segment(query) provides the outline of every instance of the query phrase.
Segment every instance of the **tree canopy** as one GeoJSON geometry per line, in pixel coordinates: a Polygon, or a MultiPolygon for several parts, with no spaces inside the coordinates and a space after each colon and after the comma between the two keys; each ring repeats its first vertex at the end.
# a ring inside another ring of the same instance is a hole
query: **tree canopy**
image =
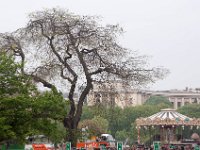
{"type": "Polygon", "coordinates": [[[32,83],[31,79],[27,76],[23,75],[21,72],[21,65],[15,62],[12,55],[9,55],[3,52],[0,52],[0,126],[1,124],[0,133],[0,143],[3,142],[14,140],[18,142],[24,142],[26,136],[34,134],[44,134],[50,137],[53,141],[56,139],[51,138],[52,133],[56,133],[60,135],[58,139],[63,139],[63,136],[59,130],[54,122],[56,121],[62,121],[63,116],[66,112],[66,104],[63,100],[63,98],[61,94],[55,92],[48,92],[42,93],[38,92],[36,88],[32,83]]]}
{"type": "Polygon", "coordinates": [[[105,119],[99,116],[94,116],[94,118],[90,119],[85,119],[79,123],[79,129],[87,128],[87,133],[89,134],[88,137],[89,138],[93,136],[98,136],[103,133],[108,133],[108,124],[109,124],[107,120],[108,119],[105,119]]]}
{"type": "Polygon", "coordinates": [[[147,100],[144,104],[147,105],[156,105],[163,104],[167,106],[165,107],[172,107],[172,104],[166,97],[162,96],[152,96],[148,99],[147,100]]]}
{"type": "Polygon", "coordinates": [[[178,109],[178,113],[179,111],[180,113],[185,115],[191,118],[199,118],[200,114],[200,105],[198,104],[188,104],[184,106],[183,106],[178,109]]]}

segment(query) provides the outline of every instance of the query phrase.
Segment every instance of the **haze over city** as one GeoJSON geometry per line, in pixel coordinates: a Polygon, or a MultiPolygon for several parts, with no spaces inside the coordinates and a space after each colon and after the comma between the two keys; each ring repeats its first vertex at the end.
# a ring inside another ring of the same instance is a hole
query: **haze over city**
{"type": "Polygon", "coordinates": [[[148,1],[142,0],[89,0],[50,0],[24,0],[14,1],[8,0],[6,1],[2,1],[0,7],[0,16],[1,20],[0,29],[1,33],[14,31],[17,29],[25,26],[28,20],[27,15],[33,11],[41,10],[45,8],[49,8],[58,7],[66,9],[76,14],[83,15],[94,15],[101,16],[102,24],[118,24],[123,28],[125,32],[119,39],[121,45],[132,50],[137,50],[142,55],[148,55],[150,64],[152,66],[161,66],[170,70],[170,74],[163,80],[149,86],[150,89],[158,90],[179,89],[184,89],[185,87],[194,88],[200,87],[199,83],[200,81],[200,70],[198,67],[200,51],[200,28],[200,1],[196,0],[166,0],[168,1],[152,0],[148,1]]]}

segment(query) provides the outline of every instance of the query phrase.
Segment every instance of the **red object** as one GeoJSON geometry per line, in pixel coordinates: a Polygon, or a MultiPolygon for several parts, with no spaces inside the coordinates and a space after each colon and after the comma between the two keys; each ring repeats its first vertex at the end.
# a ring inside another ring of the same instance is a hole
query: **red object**
{"type": "Polygon", "coordinates": [[[76,148],[78,149],[85,148],[83,149],[90,148],[101,148],[102,144],[103,145],[106,147],[110,147],[110,146],[109,142],[103,141],[99,141],[101,142],[81,142],[77,143],[76,148]]]}
{"type": "Polygon", "coordinates": [[[44,144],[32,144],[33,150],[48,150],[44,144]]]}

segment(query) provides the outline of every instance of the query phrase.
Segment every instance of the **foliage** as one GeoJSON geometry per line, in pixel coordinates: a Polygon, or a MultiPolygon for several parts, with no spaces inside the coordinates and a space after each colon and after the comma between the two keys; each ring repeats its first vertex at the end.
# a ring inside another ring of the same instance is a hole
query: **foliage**
{"type": "Polygon", "coordinates": [[[89,135],[89,137],[95,136],[99,136],[100,134],[107,133],[108,125],[108,121],[105,119],[99,116],[94,116],[94,118],[92,119],[88,119],[84,120],[79,123],[79,127],[80,129],[85,128],[87,128],[87,131],[89,135]]]}
{"type": "Polygon", "coordinates": [[[115,135],[116,140],[119,141],[124,141],[126,138],[127,140],[129,136],[130,138],[130,133],[124,130],[120,130],[122,131],[117,131],[115,135]]]}
{"type": "MultiPolygon", "coordinates": [[[[182,114],[187,116],[191,118],[199,118],[200,114],[200,104],[188,104],[186,105],[185,105],[179,108],[178,109],[177,111],[182,114]]],[[[179,130],[179,134],[183,134],[183,137],[186,138],[191,138],[190,135],[191,137],[192,133],[198,133],[198,135],[200,135],[200,131],[198,127],[198,130],[197,127],[194,126],[193,128],[185,126],[185,127],[184,131],[181,127],[179,130]]]]}
{"type": "Polygon", "coordinates": [[[57,121],[48,119],[36,119],[34,123],[31,124],[31,132],[27,135],[38,135],[43,134],[47,136],[52,142],[57,143],[61,142],[65,137],[66,136],[66,132],[64,127],[62,123],[62,122],[57,121]]]}
{"type": "Polygon", "coordinates": [[[95,115],[99,115],[100,114],[95,114],[95,108],[96,110],[95,106],[88,106],[84,105],[82,114],[81,118],[81,122],[83,120],[90,119],[94,118],[95,115]]]}
{"type": "Polygon", "coordinates": [[[122,127],[124,117],[122,109],[118,107],[110,107],[110,109],[108,109],[108,110],[105,115],[106,115],[106,118],[109,122],[109,129],[112,135],[115,137],[115,133],[118,131],[123,130],[123,125],[122,127]]]}
{"type": "Polygon", "coordinates": [[[35,89],[27,82],[27,78],[21,76],[18,72],[19,67],[20,69],[20,65],[16,64],[11,56],[6,55],[5,53],[1,52],[0,55],[0,108],[0,121],[3,125],[1,129],[2,129],[0,133],[1,134],[0,141],[1,141],[12,138],[16,139],[19,138],[19,140],[23,139],[26,131],[28,130],[27,127],[19,126],[21,124],[26,124],[26,121],[30,119],[30,112],[25,111],[27,108],[27,104],[29,107],[30,103],[28,103],[31,92],[29,92],[35,89]]]}
{"type": "Polygon", "coordinates": [[[108,124],[109,124],[107,120],[99,116],[96,116],[91,120],[95,122],[95,124],[96,124],[102,129],[101,133],[107,133],[108,131],[108,124]]]}
{"type": "Polygon", "coordinates": [[[65,129],[62,123],[64,117],[67,112],[67,102],[63,100],[62,94],[54,91],[48,91],[50,92],[45,92],[34,98],[31,106],[32,112],[32,120],[33,118],[35,123],[32,126],[32,128],[41,134],[42,133],[47,136],[54,142],[58,142],[65,138],[66,134],[65,129]]]}
{"type": "Polygon", "coordinates": [[[171,103],[166,97],[162,96],[152,96],[143,104],[148,105],[157,105],[162,103],[168,105],[168,107],[172,107],[172,104],[171,103]]]}
{"type": "MultiPolygon", "coordinates": [[[[83,114],[84,118],[82,120],[83,122],[85,117],[86,118],[89,120],[93,117],[90,116],[100,116],[108,120],[109,123],[108,128],[108,133],[110,133],[118,140],[123,141],[127,139],[125,138],[129,138],[131,140],[128,142],[133,143],[137,141],[137,132],[135,124],[135,120],[140,117],[146,117],[158,112],[162,109],[167,107],[162,103],[158,105],[146,105],[131,107],[127,107],[123,109],[122,109],[118,107],[110,107],[106,108],[94,106],[92,108],[91,106],[87,108],[85,107],[84,106],[83,114]],[[88,113],[88,118],[87,116],[88,113]]],[[[141,135],[145,140],[149,140],[149,134],[144,134],[149,130],[144,130],[144,133],[141,133],[141,135]]]]}
{"type": "MultiPolygon", "coordinates": [[[[12,56],[1,52],[0,55],[0,127],[1,125],[0,132],[0,142],[11,141],[9,140],[14,140],[20,143],[23,143],[27,135],[42,133],[50,137],[51,138],[53,134],[59,134],[59,129],[54,125],[53,121],[61,121],[64,117],[65,112],[66,114],[66,102],[63,101],[61,94],[55,91],[40,93],[36,90],[36,87],[32,83],[29,77],[21,73],[21,65],[15,63],[12,56]]],[[[58,140],[64,137],[63,136],[59,136],[58,140]]],[[[54,141],[53,137],[51,141],[54,141]]]]}
{"type": "Polygon", "coordinates": [[[191,118],[196,117],[194,118],[199,118],[200,114],[200,105],[198,104],[188,104],[184,106],[183,106],[178,109],[178,113],[179,111],[180,113],[185,115],[191,118]]]}

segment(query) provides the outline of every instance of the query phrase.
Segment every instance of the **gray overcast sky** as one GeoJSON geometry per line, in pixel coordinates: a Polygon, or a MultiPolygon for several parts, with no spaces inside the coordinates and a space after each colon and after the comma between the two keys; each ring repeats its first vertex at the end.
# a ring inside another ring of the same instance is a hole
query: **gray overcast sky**
{"type": "Polygon", "coordinates": [[[171,73],[166,79],[158,82],[150,87],[155,90],[182,89],[186,87],[195,88],[200,86],[200,68],[198,67],[199,63],[200,49],[200,0],[5,0],[0,0],[1,3],[0,8],[0,32],[10,32],[26,25],[28,19],[27,17],[28,13],[45,8],[59,7],[68,9],[70,11],[82,15],[95,15],[102,16],[102,23],[114,24],[118,23],[127,32],[119,39],[123,46],[133,50],[137,50],[142,54],[151,56],[150,62],[152,66],[162,66],[169,69],[171,73]]]}

